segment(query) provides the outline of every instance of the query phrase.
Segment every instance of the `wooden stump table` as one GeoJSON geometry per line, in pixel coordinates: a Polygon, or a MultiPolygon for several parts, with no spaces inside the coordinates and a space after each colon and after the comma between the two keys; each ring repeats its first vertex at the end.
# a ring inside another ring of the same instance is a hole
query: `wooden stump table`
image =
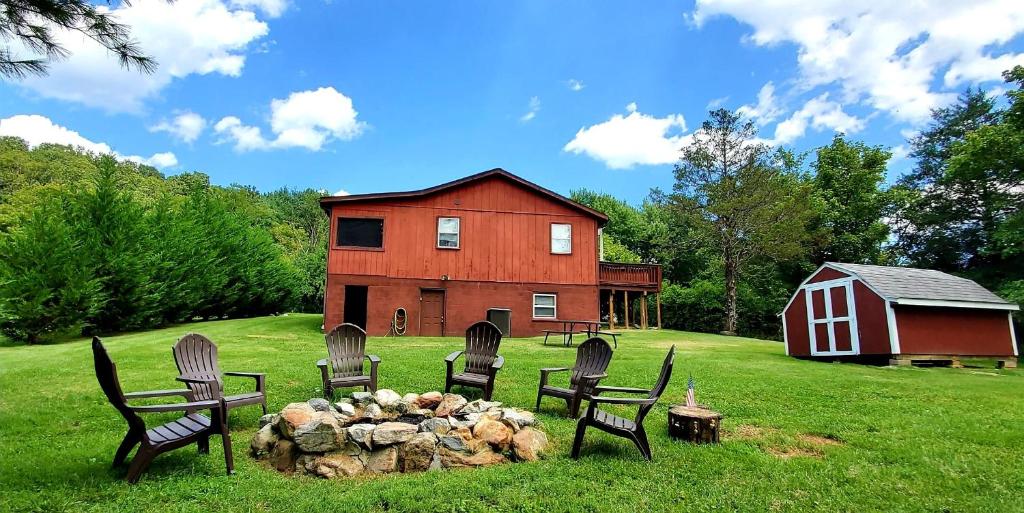
{"type": "Polygon", "coordinates": [[[669,434],[673,437],[696,443],[719,443],[719,431],[722,415],[709,409],[700,407],[688,407],[683,404],[670,408],[668,415],[669,434]]]}

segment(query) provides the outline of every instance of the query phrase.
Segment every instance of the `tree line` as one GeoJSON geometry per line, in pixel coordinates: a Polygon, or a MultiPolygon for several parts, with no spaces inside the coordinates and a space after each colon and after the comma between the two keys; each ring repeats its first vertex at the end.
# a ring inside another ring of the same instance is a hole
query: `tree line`
{"type": "Polygon", "coordinates": [[[885,180],[892,150],[836,135],[830,143],[801,155],[785,148],[772,148],[759,141],[755,124],[724,108],[713,111],[682,150],[674,172],[675,182],[671,192],[654,189],[639,207],[610,196],[585,189],[572,192],[573,199],[607,213],[611,219],[603,232],[606,260],[660,263],[663,267],[663,319],[666,327],[697,331],[734,333],[780,339],[782,325],[777,315],[801,281],[826,261],[920,267],[940,270],[973,279],[1010,301],[1024,304],[1024,67],[1019,66],[1003,74],[1014,88],[1000,98],[969,88],[952,105],[934,110],[929,125],[908,141],[915,167],[891,186],[885,180]]]}

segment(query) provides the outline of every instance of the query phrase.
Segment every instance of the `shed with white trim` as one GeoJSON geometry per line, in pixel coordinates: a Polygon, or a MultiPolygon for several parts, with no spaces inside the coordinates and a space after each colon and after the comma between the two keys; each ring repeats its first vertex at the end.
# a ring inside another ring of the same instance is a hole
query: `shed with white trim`
{"type": "Polygon", "coordinates": [[[1015,366],[1018,352],[1011,314],[1020,308],[1004,300],[973,281],[932,270],[829,262],[822,265],[800,285],[782,312],[786,353],[794,357],[833,359],[851,357],[888,357],[896,362],[931,359],[946,359],[957,361],[961,357],[983,357],[996,359],[1006,366],[1015,366]]]}

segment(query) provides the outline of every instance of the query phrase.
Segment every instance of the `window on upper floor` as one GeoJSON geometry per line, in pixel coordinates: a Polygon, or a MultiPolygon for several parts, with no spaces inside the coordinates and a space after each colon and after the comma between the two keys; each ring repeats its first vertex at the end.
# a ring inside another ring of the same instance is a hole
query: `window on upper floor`
{"type": "Polygon", "coordinates": [[[556,309],[557,295],[548,293],[537,293],[533,295],[533,317],[540,319],[552,319],[556,318],[556,309]]]}
{"type": "Polygon", "coordinates": [[[439,217],[437,225],[437,247],[447,249],[459,249],[460,245],[460,218],[456,217],[439,217]]]}
{"type": "Polygon", "coordinates": [[[551,223],[551,254],[572,254],[572,224],[567,224],[551,223]]]}
{"type": "Polygon", "coordinates": [[[340,217],[337,222],[336,245],[340,247],[365,248],[378,249],[383,248],[383,230],[384,220],[379,218],[352,218],[340,217]]]}

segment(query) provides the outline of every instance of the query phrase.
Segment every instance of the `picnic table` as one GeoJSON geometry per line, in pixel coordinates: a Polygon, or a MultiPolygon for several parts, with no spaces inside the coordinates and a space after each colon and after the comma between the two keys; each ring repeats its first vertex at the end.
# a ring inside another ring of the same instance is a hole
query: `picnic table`
{"type": "Polygon", "coordinates": [[[561,324],[561,330],[544,330],[545,335],[544,344],[546,345],[550,334],[558,334],[562,336],[563,344],[568,347],[572,345],[572,338],[574,334],[582,334],[586,332],[588,339],[598,333],[601,324],[599,320],[578,320],[569,319],[557,321],[561,324]],[[577,332],[577,325],[582,325],[582,329],[577,332]]]}

